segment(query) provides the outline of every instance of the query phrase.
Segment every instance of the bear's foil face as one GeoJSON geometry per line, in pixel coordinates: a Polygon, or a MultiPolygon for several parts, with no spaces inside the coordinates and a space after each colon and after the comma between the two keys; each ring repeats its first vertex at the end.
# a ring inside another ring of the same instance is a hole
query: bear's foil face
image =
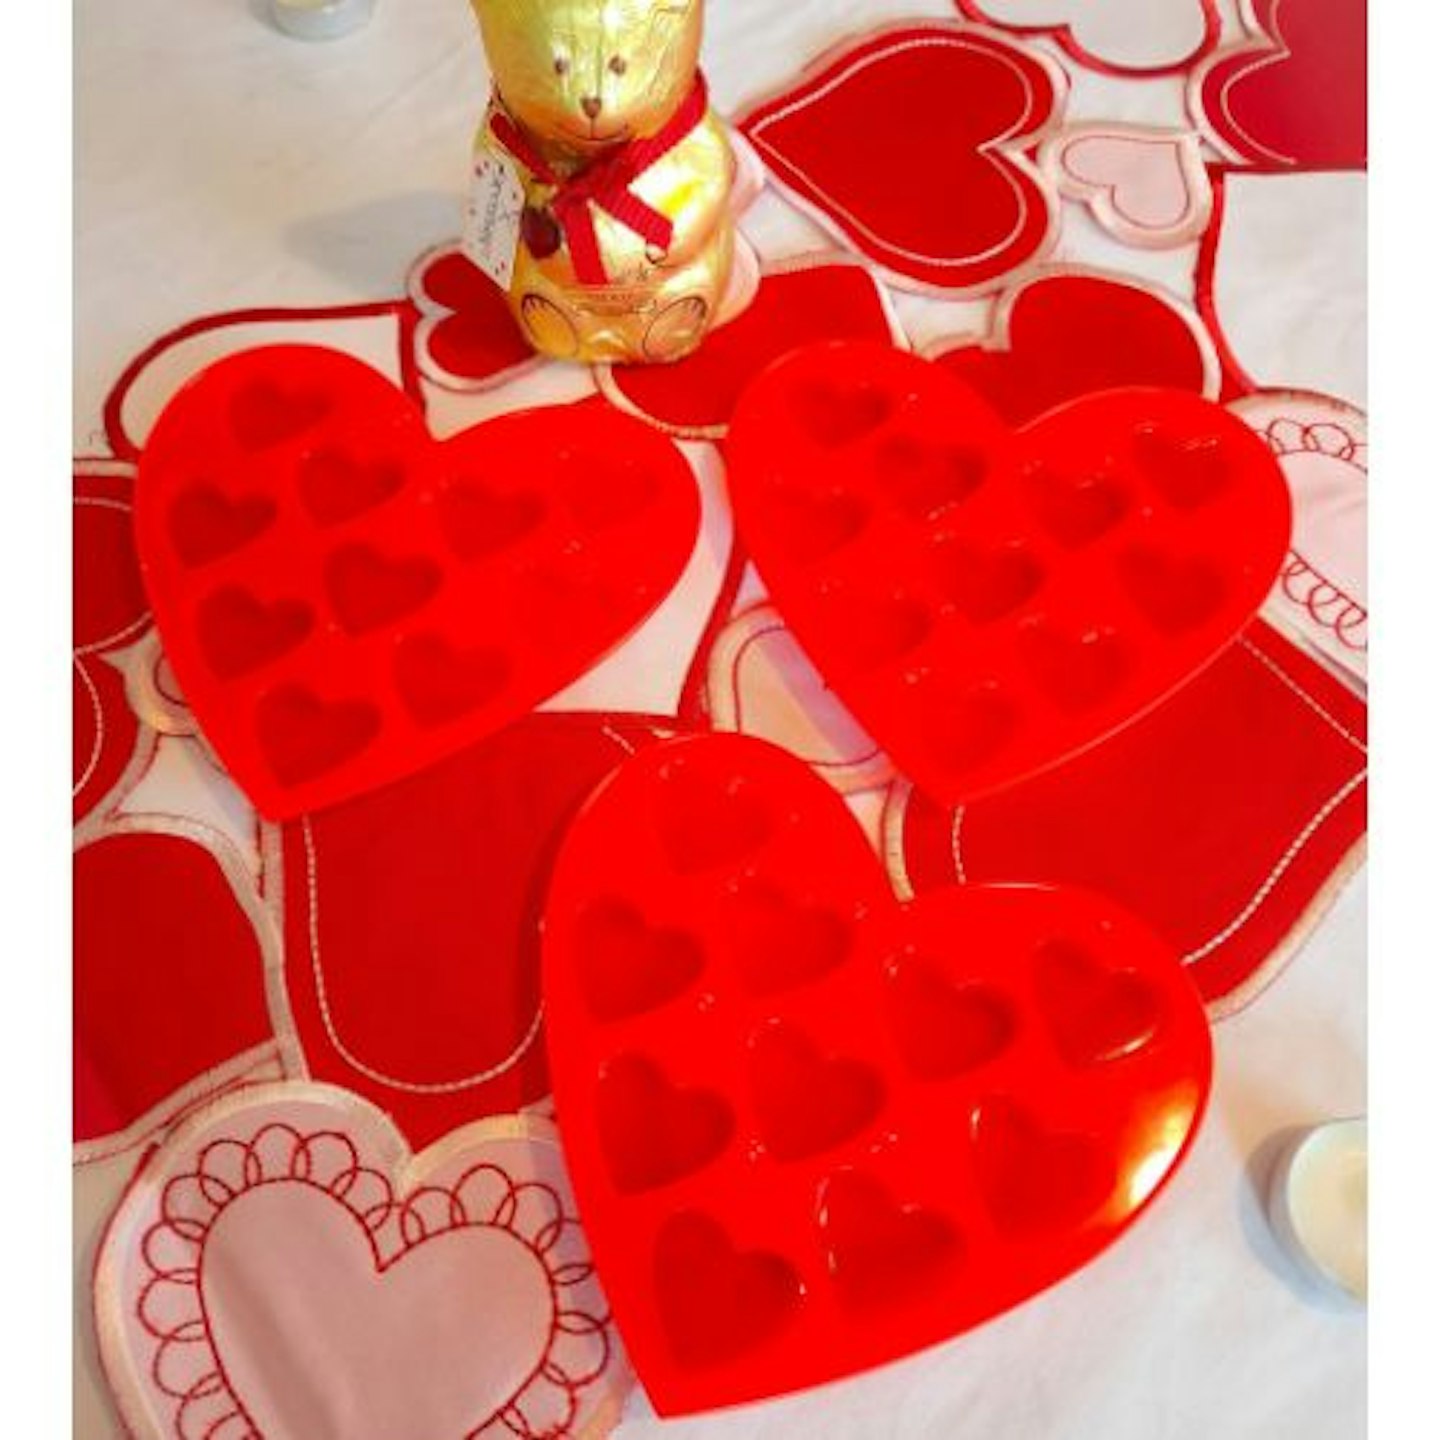
{"type": "Polygon", "coordinates": [[[702,27],[703,0],[473,0],[497,91],[518,123],[549,147],[585,155],[659,130],[684,101],[695,79],[702,27]]]}

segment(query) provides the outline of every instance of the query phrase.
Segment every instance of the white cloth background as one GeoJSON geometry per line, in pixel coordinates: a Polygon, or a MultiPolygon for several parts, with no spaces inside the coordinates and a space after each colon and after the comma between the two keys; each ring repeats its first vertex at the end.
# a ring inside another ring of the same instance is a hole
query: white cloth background
{"type": "MultiPolygon", "coordinates": [[[[370,27],[343,41],[311,46],[282,37],[264,21],[264,0],[79,0],[76,9],[76,453],[101,447],[100,402],[126,360],[161,332],[201,313],[250,306],[341,304],[398,295],[407,266],[425,247],[455,235],[470,142],[488,88],[478,39],[465,0],[380,0],[370,27]]],[[[1215,1100],[1190,1164],[1132,1234],[1079,1276],[980,1331],[863,1378],[746,1410],[661,1423],[635,1395],[620,1440],[1324,1440],[1354,1440],[1364,1429],[1365,1317],[1310,1293],[1275,1253],[1255,1193],[1277,1131],[1365,1108],[1365,901],[1362,875],[1270,991],[1218,1030],[1215,1100]]],[[[1249,179],[1260,217],[1222,246],[1219,300],[1243,309],[1235,328],[1245,360],[1265,383],[1320,384],[1363,404],[1363,355],[1358,354],[1361,183],[1348,177],[1334,192],[1344,221],[1327,235],[1304,223],[1285,229],[1285,180],[1249,179]],[[1316,309],[1344,315],[1345,356],[1317,355],[1316,309]],[[1337,275],[1351,288],[1339,299],[1317,293],[1337,275]],[[1301,236],[1305,268],[1288,263],[1301,236]]],[[[726,112],[781,83],[812,55],[849,34],[901,18],[955,16],[946,0],[710,0],[706,60],[717,104],[726,112]]],[[[1137,81],[1084,73],[1071,62],[1070,116],[1185,125],[1180,78],[1137,81]]],[[[1151,256],[1116,246],[1078,205],[1066,205],[1061,256],[1154,277],[1189,299],[1193,249],[1151,256]]],[[[128,1161],[81,1171],[76,1186],[77,1325],[85,1308],[93,1241],[129,1173],[128,1161]]],[[[819,238],[808,224],[766,200],[752,221],[754,237],[770,254],[805,248],[819,238]]],[[[81,1344],[75,1434],[93,1440],[118,1433],[81,1344]]],[[[904,301],[902,313],[923,338],[951,318],[931,302],[904,301]]],[[[1196,0],[1112,0],[1146,10],[1196,0]]],[[[1221,0],[1228,33],[1236,31],[1234,0],[1221,0]]]]}

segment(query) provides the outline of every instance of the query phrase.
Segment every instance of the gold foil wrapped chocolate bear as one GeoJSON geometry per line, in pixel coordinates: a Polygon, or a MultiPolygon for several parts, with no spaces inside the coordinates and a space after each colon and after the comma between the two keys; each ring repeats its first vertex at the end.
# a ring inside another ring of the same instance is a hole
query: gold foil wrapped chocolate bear
{"type": "Polygon", "coordinates": [[[477,144],[477,160],[498,153],[514,165],[523,188],[524,208],[509,297],[514,315],[538,351],[550,356],[591,361],[638,362],[674,361],[696,348],[715,319],[725,297],[735,243],[729,196],[736,165],[723,125],[711,109],[698,63],[703,0],[473,0],[495,86],[477,144]]]}

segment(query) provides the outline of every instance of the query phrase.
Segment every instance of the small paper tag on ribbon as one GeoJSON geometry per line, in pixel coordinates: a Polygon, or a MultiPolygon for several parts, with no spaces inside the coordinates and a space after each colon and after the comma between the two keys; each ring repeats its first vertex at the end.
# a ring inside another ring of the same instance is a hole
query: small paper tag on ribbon
{"type": "Polygon", "coordinates": [[[525,196],[515,166],[504,156],[488,151],[476,156],[469,198],[466,205],[462,249],[469,259],[503,290],[508,290],[513,276],[525,196]]]}

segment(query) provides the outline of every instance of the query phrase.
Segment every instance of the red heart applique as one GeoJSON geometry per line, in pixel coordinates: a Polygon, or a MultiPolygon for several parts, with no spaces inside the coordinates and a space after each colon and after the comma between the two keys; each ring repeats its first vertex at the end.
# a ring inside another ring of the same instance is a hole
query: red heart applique
{"type": "Polygon", "coordinates": [[[72,819],[78,825],[123,777],[135,754],[140,730],[128,698],[125,681],[120,672],[102,658],[72,656],[72,819]]]}
{"type": "Polygon", "coordinates": [[[178,393],[157,424],[143,455],[136,522],[146,579],[169,660],[208,741],[263,814],[278,818],[309,811],[409,774],[490,734],[581,674],[641,622],[664,597],[692,554],[699,506],[690,470],[674,446],[650,428],[602,407],[512,413],[439,444],[429,438],[418,410],[383,378],[354,359],[313,347],[273,347],[233,356],[204,372],[178,393]]]}
{"type": "Polygon", "coordinates": [[[768,1396],[855,1372],[964,1331],[1063,1278],[1117,1237],[1180,1161],[1204,1106],[1210,1071],[1209,1032],[1196,994],[1165,944],[1110,903],[1081,890],[964,886],[901,907],[842,800],[801,762],[763,742],[731,735],[669,741],[628,760],[578,817],[559,856],[546,907],[544,976],[550,1058],[566,1153],[598,1265],[629,1353],[659,1413],[676,1414],[768,1396]],[[657,935],[700,960],[641,989],[634,979],[657,935]],[[597,988],[596,945],[626,980],[623,1006],[597,988]],[[621,913],[635,964],[620,964],[621,913]]]}
{"type": "Polygon", "coordinates": [[[149,614],[135,553],[132,521],[133,485],[130,467],[116,462],[77,462],[73,474],[73,636],[72,640],[73,818],[77,824],[114,788],[134,756],[139,732],[122,673],[104,658],[108,652],[123,649],[138,639],[149,625],[149,614]]]}
{"type": "Polygon", "coordinates": [[[792,262],[765,275],[751,305],[738,317],[711,334],[702,350],[670,366],[611,366],[600,370],[600,386],[620,407],[672,432],[696,438],[722,438],[743,388],[771,362],[801,345],[827,339],[892,340],[894,328],[885,296],[866,267],[851,260],[827,262],[815,257],[792,262]]]}
{"type": "Polygon", "coordinates": [[[823,57],[783,93],[747,111],[735,123],[761,154],[776,179],[838,236],[885,269],[897,284],[952,293],[982,291],[1052,246],[1056,230],[1056,200],[1023,153],[1059,114],[1066,89],[1062,71],[1047,57],[964,25],[931,24],[888,29],[823,57]]]}
{"type": "Polygon", "coordinates": [[[738,526],[774,602],[829,683],[901,769],[938,798],[967,800],[1057,763],[1127,724],[1208,663],[1255,613],[1279,570],[1289,538],[1290,506],[1285,480],[1269,451],[1243,423],[1213,403],[1180,391],[1118,390],[1074,401],[1013,434],[976,394],[941,368],[894,349],[838,343],[796,352],[755,382],[736,413],[729,440],[730,481],[738,526]]]}
{"type": "Polygon", "coordinates": [[[1219,389],[1219,363],[1201,319],[1162,294],[1130,281],[1062,272],[1037,276],[1006,292],[998,302],[991,335],[982,343],[942,343],[929,347],[926,355],[973,387],[1012,425],[1022,424],[1059,405],[1094,391],[1141,385],[1189,390],[1214,398],[1219,389]]]}
{"type": "Polygon", "coordinates": [[[1331,0],[1325,4],[1282,4],[1280,0],[1255,0],[1248,37],[1216,54],[1191,76],[1189,106],[1196,121],[1224,152],[1246,164],[1269,168],[1317,170],[1365,168],[1367,155],[1367,6],[1364,0],[1331,0]]]}
{"type": "MultiPolygon", "coordinates": [[[[630,716],[534,714],[418,774],[283,826],[287,995],[309,1074],[363,1095],[389,1113],[412,1144],[425,1145],[468,1121],[513,1112],[542,1099],[550,1089],[540,1025],[540,904],[555,849],[581,801],[628,753],[656,738],[650,725],[630,716]]],[[[630,959],[632,973],[614,973],[608,995],[621,1005],[629,985],[644,990],[687,961],[656,935],[647,946],[635,915],[613,916],[616,945],[607,952],[597,936],[597,952],[607,965],[630,959]]]]}
{"type": "Polygon", "coordinates": [[[237,902],[236,884],[210,851],[178,835],[140,832],[111,835],[83,846],[74,856],[75,1138],[78,1145],[122,1132],[188,1087],[202,1093],[220,1087],[222,1067],[274,1039],[266,999],[267,958],[254,920],[237,902]]]}
{"type": "Polygon", "coordinates": [[[413,342],[420,369],[432,382],[448,389],[466,391],[482,389],[518,375],[536,363],[536,354],[512,316],[503,293],[455,246],[443,246],[426,253],[416,262],[407,281],[412,303],[420,313],[413,342]]]}
{"type": "Polygon", "coordinates": [[[1361,700],[1267,626],[1257,622],[1201,675],[1120,735],[1062,767],[965,807],[940,806],[918,793],[887,808],[885,848],[897,889],[923,894],[959,883],[1023,880],[1094,886],[1142,917],[1182,955],[1201,994],[1222,1015],[1248,1002],[1285,964],[1359,858],[1366,826],[1366,706],[1361,700]]]}

